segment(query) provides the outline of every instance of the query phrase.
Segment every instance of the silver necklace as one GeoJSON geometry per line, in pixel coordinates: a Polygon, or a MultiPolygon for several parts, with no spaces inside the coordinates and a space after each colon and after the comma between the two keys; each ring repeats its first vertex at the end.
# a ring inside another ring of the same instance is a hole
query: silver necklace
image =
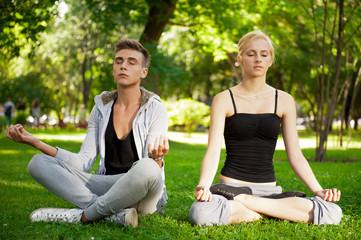
{"type": "Polygon", "coordinates": [[[237,86],[240,92],[243,93],[244,96],[252,100],[256,100],[259,96],[263,95],[267,90],[267,89],[263,91],[258,94],[254,95],[251,95],[240,87],[239,83],[237,86]]]}

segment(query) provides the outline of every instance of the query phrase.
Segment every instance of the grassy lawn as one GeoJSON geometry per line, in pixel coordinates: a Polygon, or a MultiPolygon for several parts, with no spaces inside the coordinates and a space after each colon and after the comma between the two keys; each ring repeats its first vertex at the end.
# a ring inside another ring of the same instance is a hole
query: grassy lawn
{"type": "MultiPolygon", "coordinates": [[[[5,138],[5,133],[0,133],[0,239],[360,239],[361,233],[361,186],[361,150],[357,148],[345,150],[337,149],[330,149],[327,153],[327,157],[333,161],[323,163],[309,162],[323,188],[336,187],[342,190],[342,197],[339,204],[343,210],[343,220],[338,226],[315,226],[308,224],[271,219],[265,219],[252,223],[228,226],[208,227],[193,226],[190,222],[188,214],[189,209],[194,200],[193,195],[194,189],[198,181],[201,162],[206,149],[204,144],[190,144],[175,142],[170,143],[171,150],[166,159],[166,182],[169,199],[164,214],[156,214],[140,218],[139,225],[137,229],[120,227],[115,224],[102,221],[89,225],[78,224],[44,223],[31,223],[28,218],[29,214],[35,209],[43,207],[59,207],[70,208],[75,207],[51,194],[31,178],[27,171],[27,165],[32,156],[39,151],[21,144],[13,143],[5,138]]],[[[306,192],[309,197],[311,193],[295,175],[286,160],[285,150],[277,150],[275,154],[275,167],[278,184],[282,186],[284,190],[298,190],[306,192]]],[[[35,132],[41,138],[49,144],[76,152],[80,149],[82,132],[73,133],[48,131],[35,132]],[[71,140],[64,140],[63,135],[71,135],[71,140]]],[[[303,149],[306,159],[314,159],[314,149],[303,149]]],[[[219,170],[224,165],[221,160],[219,170]]],[[[222,159],[226,156],[223,149],[222,159]]]]}

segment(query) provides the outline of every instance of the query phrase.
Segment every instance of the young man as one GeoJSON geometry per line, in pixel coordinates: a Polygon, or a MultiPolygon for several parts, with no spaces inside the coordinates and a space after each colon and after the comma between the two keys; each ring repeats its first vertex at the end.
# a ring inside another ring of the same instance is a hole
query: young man
{"type": "Polygon", "coordinates": [[[117,42],[113,71],[114,79],[117,85],[117,90],[113,92],[105,92],[95,97],[95,104],[89,117],[88,128],[86,136],[79,153],[75,154],[57,147],[49,146],[30,134],[19,124],[9,128],[6,136],[13,141],[28,144],[38,149],[44,153],[35,155],[29,163],[28,170],[32,177],[47,189],[57,196],[66,200],[79,208],[73,209],[42,208],[34,211],[30,216],[31,221],[88,222],[94,221],[104,218],[110,221],[114,221],[121,225],[137,227],[138,221],[138,215],[150,214],[159,211],[165,205],[167,198],[164,180],[163,156],[167,154],[169,149],[168,141],[166,137],[168,125],[166,109],[157,95],[140,87],[141,80],[147,76],[150,56],[147,50],[136,40],[124,39],[117,42]],[[100,160],[97,174],[87,173],[94,163],[99,153],[100,160]]]}

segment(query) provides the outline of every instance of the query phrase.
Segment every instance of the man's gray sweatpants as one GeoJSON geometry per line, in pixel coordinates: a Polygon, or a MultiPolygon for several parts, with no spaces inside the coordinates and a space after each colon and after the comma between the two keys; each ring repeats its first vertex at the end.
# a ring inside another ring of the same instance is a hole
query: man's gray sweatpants
{"type": "Polygon", "coordinates": [[[113,214],[125,208],[131,207],[135,207],[140,215],[150,214],[160,210],[166,203],[167,197],[161,171],[158,165],[153,159],[145,158],[135,162],[131,168],[127,173],[114,175],[100,175],[92,174],[80,171],[65,163],[60,159],[43,154],[38,154],[33,157],[28,166],[29,173],[34,179],[55,195],[71,203],[84,210],[84,213],[87,219],[93,221],[113,214]]]}

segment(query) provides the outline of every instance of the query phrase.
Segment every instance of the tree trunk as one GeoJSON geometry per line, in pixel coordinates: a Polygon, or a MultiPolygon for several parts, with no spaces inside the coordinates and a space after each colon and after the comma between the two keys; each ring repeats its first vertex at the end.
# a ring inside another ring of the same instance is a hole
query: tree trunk
{"type": "MultiPolygon", "coordinates": [[[[139,41],[147,48],[151,55],[156,54],[157,52],[157,46],[162,33],[163,33],[165,27],[168,23],[170,18],[174,11],[176,6],[176,0],[159,0],[161,1],[146,0],[149,7],[148,21],[142,34],[139,41]]],[[[154,93],[160,94],[160,87],[159,76],[155,76],[155,74],[148,74],[148,81],[142,83],[145,87],[152,84],[154,93]]]]}
{"type": "Polygon", "coordinates": [[[157,44],[163,32],[165,27],[169,21],[169,19],[175,10],[176,2],[175,0],[159,0],[161,1],[146,0],[150,8],[149,11],[149,16],[148,21],[142,34],[140,40],[141,44],[157,44]]]}
{"type": "MultiPolygon", "coordinates": [[[[344,1],[340,0],[339,5],[338,27],[337,50],[335,71],[335,75],[332,94],[331,101],[327,100],[329,99],[326,95],[327,101],[327,112],[325,120],[321,119],[321,130],[320,134],[319,143],[316,148],[316,152],[315,161],[325,161],[325,155],[327,148],[327,144],[328,136],[333,120],[333,118],[337,102],[338,90],[340,74],[341,63],[343,43],[343,26],[344,28],[343,19],[344,1]]],[[[329,92],[330,88],[329,84],[328,84],[326,91],[329,92]]],[[[325,6],[326,8],[326,1],[325,6]]]]}
{"type": "Polygon", "coordinates": [[[347,124],[346,109],[349,92],[350,87],[351,77],[348,70],[347,72],[347,70],[349,63],[349,51],[346,51],[346,78],[344,86],[343,97],[342,107],[340,117],[341,123],[340,127],[339,140],[340,147],[344,146],[343,145],[343,136],[344,128],[344,124],[345,122],[347,126],[347,124]]]}
{"type": "MultiPolygon", "coordinates": [[[[354,111],[356,99],[358,92],[360,84],[361,68],[360,66],[356,79],[355,80],[355,81],[353,90],[351,103],[350,110],[350,114],[353,114],[354,116],[353,118],[355,123],[354,124],[354,130],[357,130],[358,120],[358,119],[354,113],[356,111],[354,111]]],[[[350,128],[349,132],[348,143],[351,141],[352,133],[352,128],[350,128]]]]}

